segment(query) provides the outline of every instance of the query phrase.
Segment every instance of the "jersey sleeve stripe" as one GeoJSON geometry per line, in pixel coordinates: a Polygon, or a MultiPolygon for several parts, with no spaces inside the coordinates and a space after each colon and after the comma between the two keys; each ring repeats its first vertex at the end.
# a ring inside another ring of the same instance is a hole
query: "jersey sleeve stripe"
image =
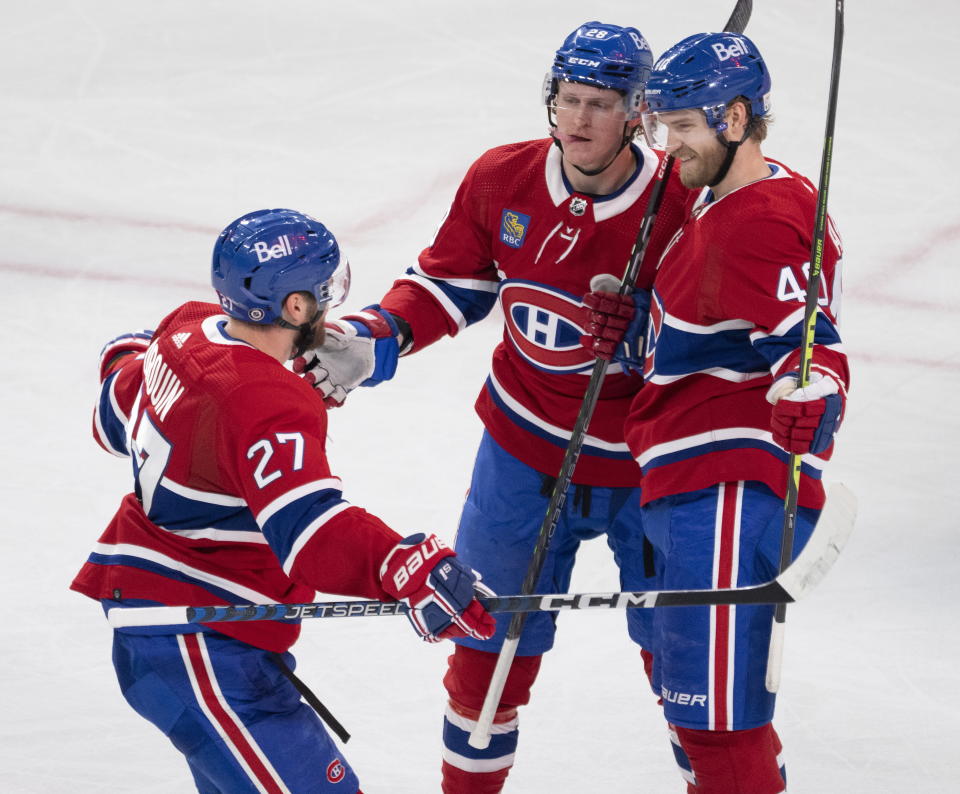
{"type": "Polygon", "coordinates": [[[126,458],[129,454],[126,443],[126,425],[129,419],[120,408],[115,395],[115,386],[118,372],[108,377],[101,387],[100,399],[94,413],[94,424],[98,440],[103,447],[112,454],[126,458]]]}
{"type": "Polygon", "coordinates": [[[294,502],[306,496],[324,491],[334,490],[339,493],[341,489],[341,480],[336,477],[332,477],[306,483],[285,493],[268,504],[256,515],[256,520],[259,526],[264,527],[275,514],[294,502]]]}
{"type": "Polygon", "coordinates": [[[315,518],[311,523],[306,526],[293,543],[285,560],[281,560],[283,570],[289,577],[300,553],[313,536],[330,520],[352,506],[349,502],[340,501],[315,518]]]}
{"type": "Polygon", "coordinates": [[[476,279],[454,278],[447,278],[428,274],[421,265],[417,264],[408,269],[408,273],[421,276],[434,282],[441,282],[457,289],[497,293],[499,288],[499,283],[495,281],[476,279]]]}
{"type": "Polygon", "coordinates": [[[486,285],[481,289],[469,287],[459,287],[442,279],[420,275],[409,268],[406,274],[400,281],[410,281],[430,293],[438,302],[443,310],[460,330],[485,318],[496,303],[496,284],[492,282],[481,282],[486,285]]]}

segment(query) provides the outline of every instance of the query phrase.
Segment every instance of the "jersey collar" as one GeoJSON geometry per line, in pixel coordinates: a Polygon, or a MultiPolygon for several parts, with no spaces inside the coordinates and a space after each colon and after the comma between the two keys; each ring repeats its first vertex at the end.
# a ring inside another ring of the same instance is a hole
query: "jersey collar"
{"type": "MultiPolygon", "coordinates": [[[[593,206],[594,218],[598,221],[606,220],[622,213],[631,208],[644,192],[656,173],[658,161],[657,155],[644,144],[632,143],[631,147],[635,154],[637,165],[634,173],[626,183],[614,193],[603,196],[580,194],[589,197],[593,206]]],[[[562,168],[562,152],[556,146],[550,146],[546,159],[545,174],[547,188],[554,205],[558,207],[568,200],[574,192],[567,181],[562,168]]]]}

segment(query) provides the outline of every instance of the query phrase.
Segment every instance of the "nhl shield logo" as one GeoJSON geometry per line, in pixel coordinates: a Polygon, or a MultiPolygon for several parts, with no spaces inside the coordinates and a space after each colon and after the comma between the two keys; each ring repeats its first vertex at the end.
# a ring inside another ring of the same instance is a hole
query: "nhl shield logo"
{"type": "Polygon", "coordinates": [[[517,249],[521,247],[526,238],[530,220],[530,216],[508,209],[503,209],[501,219],[501,231],[500,238],[502,242],[511,247],[517,249]]]}
{"type": "Polygon", "coordinates": [[[573,215],[578,217],[583,216],[588,205],[588,201],[584,198],[575,195],[570,201],[569,210],[573,215]]]}

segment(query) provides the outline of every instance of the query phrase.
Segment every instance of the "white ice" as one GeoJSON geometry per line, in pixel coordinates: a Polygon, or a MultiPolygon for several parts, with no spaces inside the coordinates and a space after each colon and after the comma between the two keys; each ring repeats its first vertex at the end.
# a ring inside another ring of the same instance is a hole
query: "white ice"
{"type": "MultiPolygon", "coordinates": [[[[37,0],[4,4],[0,75],[0,269],[4,307],[1,603],[4,641],[0,659],[0,790],[19,794],[189,792],[187,767],[155,729],[132,712],[119,695],[110,663],[110,632],[96,604],[66,589],[128,485],[128,465],[99,451],[88,432],[99,345],[118,332],[151,325],[186,298],[210,298],[206,272],[214,236],[230,219],[255,208],[287,205],[321,217],[349,249],[356,277],[348,309],[374,302],[428,241],[469,163],[488,147],[546,133],[538,90],[552,52],[569,30],[590,18],[639,26],[659,51],[690,33],[722,26],[733,1],[666,3],[591,2],[323,2],[37,0]]],[[[960,727],[957,524],[960,365],[956,262],[960,232],[955,182],[958,169],[957,5],[950,0],[850,2],[829,206],[846,238],[844,331],[854,371],[850,408],[828,479],[844,481],[860,495],[860,524],[846,552],[820,590],[789,610],[784,680],[777,715],[794,794],[929,794],[958,790],[960,727]]],[[[500,331],[495,318],[404,362],[394,383],[356,395],[331,417],[330,455],[350,497],[401,530],[431,530],[452,538],[481,426],[471,408],[500,331]]],[[[619,613],[566,613],[528,709],[508,792],[667,794],[683,791],[656,707],[619,613]]],[[[420,645],[402,618],[307,622],[297,650],[301,672],[355,735],[346,750],[367,792],[438,792],[443,669],[449,648],[420,645]]],[[[834,12],[830,0],[758,0],[748,31],[762,49],[773,76],[775,118],[765,152],[818,179],[834,12]]],[[[615,570],[602,541],[583,548],[573,584],[576,590],[616,589],[615,570]]]]}

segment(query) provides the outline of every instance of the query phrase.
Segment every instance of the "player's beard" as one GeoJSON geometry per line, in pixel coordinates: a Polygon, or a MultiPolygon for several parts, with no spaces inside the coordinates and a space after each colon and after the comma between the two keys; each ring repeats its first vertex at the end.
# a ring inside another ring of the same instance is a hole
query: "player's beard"
{"type": "Polygon", "coordinates": [[[694,155],[693,159],[681,163],[680,178],[683,185],[689,189],[698,189],[709,185],[719,171],[726,156],[726,149],[717,141],[713,141],[702,152],[685,147],[674,154],[679,160],[688,155],[694,155]]]}

